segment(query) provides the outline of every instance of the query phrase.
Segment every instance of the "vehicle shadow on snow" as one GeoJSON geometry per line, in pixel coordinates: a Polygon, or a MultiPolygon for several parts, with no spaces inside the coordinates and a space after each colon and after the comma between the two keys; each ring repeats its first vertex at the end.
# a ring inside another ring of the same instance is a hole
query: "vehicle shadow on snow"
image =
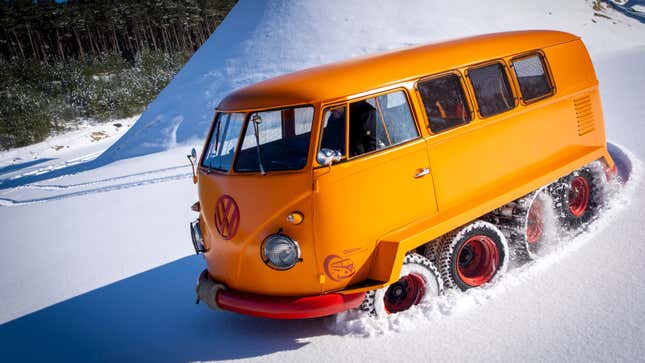
{"type": "Polygon", "coordinates": [[[0,167],[0,176],[1,176],[8,173],[17,171],[22,169],[40,164],[54,159],[52,158],[43,158],[41,159],[33,160],[20,163],[10,164],[6,166],[2,167],[0,167]]]}
{"type": "Polygon", "coordinates": [[[303,321],[281,321],[249,317],[226,312],[213,312],[203,304],[195,305],[193,298],[196,277],[203,268],[201,257],[189,256],[62,302],[9,322],[0,326],[0,361],[143,361],[184,362],[189,361],[234,359],[261,356],[281,351],[296,350],[307,344],[299,339],[329,334],[322,319],[314,319],[303,321]]]}
{"type": "MultiPolygon", "coordinates": [[[[13,178],[9,179],[0,179],[0,190],[8,189],[22,186],[33,183],[56,178],[63,176],[79,173],[95,169],[108,164],[108,163],[95,160],[91,160],[54,169],[35,173],[31,173],[13,178]]],[[[39,162],[47,161],[52,159],[42,159],[39,162]]],[[[35,163],[26,166],[31,166],[39,163],[35,163]]]]}

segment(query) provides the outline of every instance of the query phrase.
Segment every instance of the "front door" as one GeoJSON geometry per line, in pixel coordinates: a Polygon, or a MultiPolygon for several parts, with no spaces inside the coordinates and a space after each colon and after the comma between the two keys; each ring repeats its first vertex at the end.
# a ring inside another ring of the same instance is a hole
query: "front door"
{"type": "Polygon", "coordinates": [[[430,174],[426,143],[419,135],[411,114],[406,95],[402,90],[329,108],[323,114],[323,134],[319,148],[337,150],[342,157],[341,161],[330,166],[322,166],[314,170],[314,196],[316,253],[325,277],[325,291],[338,289],[366,279],[369,267],[369,259],[379,238],[389,232],[413,222],[419,218],[435,214],[437,209],[432,178],[430,174]]]}

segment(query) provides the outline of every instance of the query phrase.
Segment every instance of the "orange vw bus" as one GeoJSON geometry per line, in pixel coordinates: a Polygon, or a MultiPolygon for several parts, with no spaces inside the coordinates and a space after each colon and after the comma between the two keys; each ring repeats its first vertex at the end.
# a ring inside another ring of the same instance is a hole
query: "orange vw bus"
{"type": "Polygon", "coordinates": [[[396,314],[442,293],[444,288],[470,289],[490,282],[503,274],[510,259],[533,259],[541,247],[548,221],[543,195],[553,199],[559,227],[573,229],[590,222],[602,201],[603,186],[615,167],[607,149],[598,84],[587,50],[579,37],[557,31],[520,31],[479,36],[398,50],[321,66],[263,81],[228,94],[218,106],[194,176],[200,200],[192,207],[200,216],[190,225],[194,247],[206,259],[207,269],[198,277],[197,296],[212,308],[271,318],[304,318],[326,316],[356,307],[374,315],[396,314]]]}

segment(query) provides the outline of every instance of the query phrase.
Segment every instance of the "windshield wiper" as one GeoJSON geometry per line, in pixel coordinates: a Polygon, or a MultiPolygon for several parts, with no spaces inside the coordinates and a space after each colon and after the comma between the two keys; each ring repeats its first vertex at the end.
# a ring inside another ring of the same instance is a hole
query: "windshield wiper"
{"type": "Polygon", "coordinates": [[[266,173],[263,166],[261,148],[259,138],[259,126],[262,121],[261,117],[257,114],[255,114],[250,118],[253,123],[255,137],[256,141],[257,149],[256,148],[257,152],[258,163],[261,175],[265,175],[266,173]]]}

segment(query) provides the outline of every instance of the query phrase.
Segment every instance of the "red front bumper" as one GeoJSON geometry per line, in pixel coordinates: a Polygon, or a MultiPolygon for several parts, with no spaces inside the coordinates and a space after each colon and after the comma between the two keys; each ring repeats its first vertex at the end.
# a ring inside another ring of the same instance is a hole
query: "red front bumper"
{"type": "Polygon", "coordinates": [[[302,297],[280,297],[257,295],[227,289],[213,281],[205,270],[200,276],[197,289],[199,298],[211,306],[221,309],[253,316],[277,319],[299,319],[320,317],[335,314],[359,306],[364,299],[365,293],[360,293],[344,295],[339,293],[302,297]],[[216,288],[204,288],[200,289],[200,285],[218,286],[216,288]],[[211,295],[201,291],[214,291],[211,295]]]}

